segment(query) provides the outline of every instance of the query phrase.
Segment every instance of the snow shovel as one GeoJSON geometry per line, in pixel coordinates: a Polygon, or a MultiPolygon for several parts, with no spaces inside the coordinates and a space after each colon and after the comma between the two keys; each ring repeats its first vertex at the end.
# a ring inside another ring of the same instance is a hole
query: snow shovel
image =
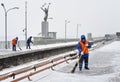
{"type": "Polygon", "coordinates": [[[18,45],[20,44],[17,45],[20,50],[22,50],[20,46],[18,45]]]}
{"type": "MultiPolygon", "coordinates": [[[[78,59],[73,68],[71,71],[71,73],[74,73],[76,69],[76,67],[77,67],[80,60],[82,56],[81,54],[79,58],[80,59],[78,59]]],[[[86,49],[86,45],[83,51],[83,53],[84,53],[86,49]]]]}

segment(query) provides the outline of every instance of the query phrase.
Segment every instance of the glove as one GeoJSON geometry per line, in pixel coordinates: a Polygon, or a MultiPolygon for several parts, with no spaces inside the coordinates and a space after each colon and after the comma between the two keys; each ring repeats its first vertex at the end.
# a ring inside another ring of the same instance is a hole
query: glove
{"type": "Polygon", "coordinates": [[[86,47],[88,47],[88,44],[85,44],[86,47]]]}
{"type": "Polygon", "coordinates": [[[81,55],[83,55],[84,54],[82,50],[81,55]]]}

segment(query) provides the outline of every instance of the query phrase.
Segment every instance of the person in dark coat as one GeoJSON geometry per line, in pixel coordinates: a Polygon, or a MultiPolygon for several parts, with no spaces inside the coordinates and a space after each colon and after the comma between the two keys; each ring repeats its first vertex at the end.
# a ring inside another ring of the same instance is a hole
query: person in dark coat
{"type": "Polygon", "coordinates": [[[31,43],[33,43],[31,39],[32,39],[32,36],[30,36],[27,40],[27,50],[28,48],[31,49],[30,44],[31,43]]]}

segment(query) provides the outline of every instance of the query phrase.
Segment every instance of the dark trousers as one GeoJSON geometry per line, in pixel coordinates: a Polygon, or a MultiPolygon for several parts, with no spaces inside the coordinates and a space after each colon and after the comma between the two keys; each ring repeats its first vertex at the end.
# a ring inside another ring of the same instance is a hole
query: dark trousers
{"type": "Polygon", "coordinates": [[[13,51],[16,51],[16,45],[13,45],[12,48],[13,51]]]}
{"type": "Polygon", "coordinates": [[[27,50],[28,48],[31,49],[30,44],[31,43],[27,43],[27,50]]]}
{"type": "Polygon", "coordinates": [[[90,57],[86,56],[84,57],[83,55],[79,61],[79,68],[82,68],[83,62],[83,60],[85,65],[83,66],[86,68],[88,68],[88,58],[90,57]]]}

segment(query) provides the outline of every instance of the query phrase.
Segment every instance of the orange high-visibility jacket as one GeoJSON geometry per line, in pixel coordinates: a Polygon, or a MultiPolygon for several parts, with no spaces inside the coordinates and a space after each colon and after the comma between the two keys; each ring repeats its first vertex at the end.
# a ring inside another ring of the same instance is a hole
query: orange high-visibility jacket
{"type": "Polygon", "coordinates": [[[12,45],[16,45],[17,43],[17,41],[15,37],[12,41],[12,45]]]}
{"type": "Polygon", "coordinates": [[[85,45],[90,43],[88,42],[90,41],[86,40],[85,44],[81,41],[80,40],[80,45],[82,50],[83,52],[84,51],[84,52],[82,53],[86,54],[89,54],[89,50],[88,47],[87,47],[85,45]],[[86,47],[86,48],[87,49],[84,48],[86,47]],[[85,50],[85,51],[83,50],[86,49],[85,50]]]}

